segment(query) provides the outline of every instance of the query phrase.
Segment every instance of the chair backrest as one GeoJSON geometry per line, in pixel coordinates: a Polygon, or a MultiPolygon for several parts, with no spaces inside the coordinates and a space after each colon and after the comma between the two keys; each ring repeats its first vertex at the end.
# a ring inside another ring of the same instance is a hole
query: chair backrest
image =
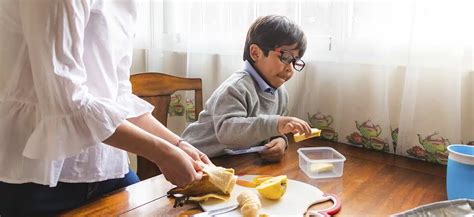
{"type": "Polygon", "coordinates": [[[170,75],[156,72],[157,73],[144,73],[132,75],[130,79],[132,84],[132,90],[134,94],[153,104],[157,108],[153,112],[153,116],[157,118],[162,124],[167,125],[168,110],[171,99],[171,95],[177,91],[182,90],[194,90],[195,106],[195,117],[197,118],[203,108],[202,91],[202,80],[199,78],[187,78],[170,75]]]}
{"type": "MultiPolygon", "coordinates": [[[[186,78],[155,72],[148,73],[144,73],[132,75],[130,79],[132,86],[132,92],[139,97],[151,103],[155,108],[151,114],[160,121],[163,125],[167,126],[167,121],[169,106],[171,99],[171,95],[177,91],[184,90],[194,90],[195,110],[196,119],[203,108],[202,89],[202,80],[199,78],[186,78]]],[[[140,178],[142,180],[161,174],[158,167],[152,162],[140,156],[137,156],[137,174],[140,178]]]]}

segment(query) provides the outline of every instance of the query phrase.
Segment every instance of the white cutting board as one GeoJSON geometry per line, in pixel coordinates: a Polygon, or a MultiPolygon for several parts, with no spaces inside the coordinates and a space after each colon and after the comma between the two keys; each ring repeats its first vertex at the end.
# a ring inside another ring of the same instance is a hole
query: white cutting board
{"type": "MultiPolygon", "coordinates": [[[[231,194],[231,199],[224,201],[213,199],[200,204],[203,210],[208,211],[230,206],[238,203],[236,199],[240,192],[247,190],[254,192],[258,195],[262,204],[262,208],[260,210],[260,214],[269,214],[270,216],[279,215],[297,215],[302,216],[307,211],[308,207],[317,202],[322,200],[323,196],[323,192],[314,186],[294,180],[288,179],[287,189],[283,197],[278,200],[272,200],[266,199],[260,196],[255,188],[248,188],[236,184],[231,194]]],[[[241,216],[240,207],[236,210],[221,215],[223,216],[241,216]]],[[[240,176],[239,179],[244,179],[250,181],[256,175],[246,175],[244,176],[240,176]]]]}

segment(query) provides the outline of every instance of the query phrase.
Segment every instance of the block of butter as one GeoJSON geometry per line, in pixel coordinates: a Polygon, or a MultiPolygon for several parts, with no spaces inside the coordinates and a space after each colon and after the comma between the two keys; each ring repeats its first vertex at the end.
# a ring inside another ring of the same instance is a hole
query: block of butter
{"type": "Polygon", "coordinates": [[[311,135],[307,137],[306,136],[305,134],[296,133],[293,137],[294,137],[294,141],[297,142],[311,138],[320,136],[321,132],[322,131],[316,128],[312,128],[311,131],[311,135]]]}
{"type": "Polygon", "coordinates": [[[328,172],[332,171],[334,167],[333,164],[329,163],[314,163],[310,165],[310,171],[313,172],[323,173],[324,172],[328,172]]]}

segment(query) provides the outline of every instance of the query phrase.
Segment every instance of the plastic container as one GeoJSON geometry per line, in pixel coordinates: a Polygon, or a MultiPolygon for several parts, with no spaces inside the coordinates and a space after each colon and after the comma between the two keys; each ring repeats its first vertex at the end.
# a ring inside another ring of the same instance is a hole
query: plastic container
{"type": "Polygon", "coordinates": [[[345,157],[334,149],[329,147],[311,147],[307,148],[300,148],[297,150],[299,157],[299,167],[305,174],[311,178],[316,179],[337,177],[341,177],[343,173],[344,162],[346,159],[345,157]]]}
{"type": "Polygon", "coordinates": [[[459,144],[454,144],[447,147],[449,154],[447,166],[447,191],[448,199],[450,200],[463,198],[474,199],[474,146],[471,146],[459,144]]]}

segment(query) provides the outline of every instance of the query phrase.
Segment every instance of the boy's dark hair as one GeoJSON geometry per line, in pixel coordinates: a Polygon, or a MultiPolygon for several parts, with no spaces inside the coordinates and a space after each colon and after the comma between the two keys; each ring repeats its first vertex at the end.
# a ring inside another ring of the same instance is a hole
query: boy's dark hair
{"type": "Polygon", "coordinates": [[[258,45],[263,51],[266,57],[268,54],[269,50],[285,45],[291,45],[297,43],[296,49],[298,49],[300,57],[304,55],[306,47],[306,38],[303,32],[299,26],[285,16],[275,15],[268,15],[256,19],[249,29],[247,34],[243,57],[244,62],[246,60],[252,63],[254,62],[250,56],[250,46],[254,44],[258,45]]]}

